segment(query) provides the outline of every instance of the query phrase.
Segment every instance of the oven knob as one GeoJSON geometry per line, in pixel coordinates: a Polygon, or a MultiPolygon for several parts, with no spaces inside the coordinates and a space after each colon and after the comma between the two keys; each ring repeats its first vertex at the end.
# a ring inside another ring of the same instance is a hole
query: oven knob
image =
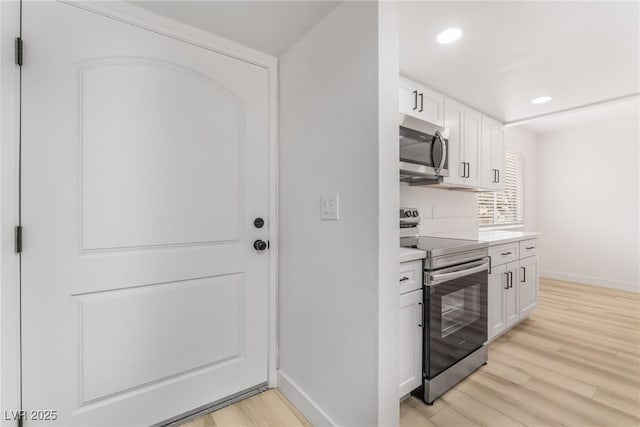
{"type": "Polygon", "coordinates": [[[414,210],[413,213],[413,217],[418,217],[419,215],[417,210],[414,210]]]}
{"type": "Polygon", "coordinates": [[[411,211],[406,211],[405,213],[406,217],[412,217],[413,215],[411,211]]]}

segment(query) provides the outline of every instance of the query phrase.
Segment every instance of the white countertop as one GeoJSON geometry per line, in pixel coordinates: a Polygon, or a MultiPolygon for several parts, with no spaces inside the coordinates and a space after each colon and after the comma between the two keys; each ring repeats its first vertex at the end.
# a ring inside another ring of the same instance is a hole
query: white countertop
{"type": "Polygon", "coordinates": [[[406,248],[400,247],[400,252],[399,261],[400,263],[412,261],[426,258],[426,252],[424,251],[412,248],[406,248]]]}
{"type": "Polygon", "coordinates": [[[448,238],[474,240],[486,242],[491,246],[492,245],[500,244],[540,237],[543,233],[535,232],[514,231],[504,230],[486,230],[488,231],[466,232],[455,232],[437,233],[431,234],[431,236],[448,238]]]}

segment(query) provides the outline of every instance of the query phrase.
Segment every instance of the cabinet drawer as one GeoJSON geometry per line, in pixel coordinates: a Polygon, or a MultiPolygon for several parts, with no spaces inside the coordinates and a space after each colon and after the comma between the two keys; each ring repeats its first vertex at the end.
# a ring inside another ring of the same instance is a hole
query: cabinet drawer
{"type": "Polygon", "coordinates": [[[537,255],[537,239],[530,239],[532,240],[527,240],[519,242],[520,258],[524,258],[532,256],[537,255]]]}
{"type": "Polygon", "coordinates": [[[519,258],[519,241],[510,243],[493,246],[489,248],[489,255],[491,258],[491,265],[492,267],[514,261],[517,261],[519,258]]]}
{"type": "Polygon", "coordinates": [[[422,288],[422,260],[417,260],[400,264],[399,277],[399,294],[402,294],[422,288]]]}

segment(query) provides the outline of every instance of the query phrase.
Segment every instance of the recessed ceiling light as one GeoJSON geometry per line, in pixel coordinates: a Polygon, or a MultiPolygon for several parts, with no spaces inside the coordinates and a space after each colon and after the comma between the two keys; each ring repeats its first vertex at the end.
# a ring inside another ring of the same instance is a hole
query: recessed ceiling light
{"type": "Polygon", "coordinates": [[[450,28],[440,32],[437,36],[437,41],[442,44],[448,44],[453,42],[461,38],[463,31],[459,28],[450,28]]]}
{"type": "Polygon", "coordinates": [[[543,96],[532,99],[531,102],[533,104],[538,104],[545,103],[551,100],[552,98],[549,96],[543,96]]]}

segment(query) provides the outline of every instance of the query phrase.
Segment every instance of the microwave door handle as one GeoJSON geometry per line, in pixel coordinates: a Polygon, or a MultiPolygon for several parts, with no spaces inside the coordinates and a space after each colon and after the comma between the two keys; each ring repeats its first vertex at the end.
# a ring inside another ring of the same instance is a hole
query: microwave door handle
{"type": "Polygon", "coordinates": [[[445,143],[444,139],[441,135],[439,139],[442,146],[442,157],[438,170],[441,171],[444,167],[447,157],[447,147],[445,143]]]}
{"type": "MultiPolygon", "coordinates": [[[[435,173],[438,175],[443,168],[447,158],[447,148],[443,137],[439,131],[437,131],[435,136],[436,136],[435,140],[438,140],[441,145],[442,151],[442,157],[439,164],[436,169],[435,173]]],[[[435,161],[433,157],[433,149],[432,151],[432,163],[435,168],[435,161]]]]}
{"type": "Polygon", "coordinates": [[[426,273],[428,281],[426,280],[428,286],[441,284],[442,283],[459,278],[472,274],[486,270],[488,271],[489,265],[487,258],[486,258],[481,261],[469,264],[469,268],[466,268],[462,270],[457,270],[450,273],[446,273],[432,274],[426,273]]]}

